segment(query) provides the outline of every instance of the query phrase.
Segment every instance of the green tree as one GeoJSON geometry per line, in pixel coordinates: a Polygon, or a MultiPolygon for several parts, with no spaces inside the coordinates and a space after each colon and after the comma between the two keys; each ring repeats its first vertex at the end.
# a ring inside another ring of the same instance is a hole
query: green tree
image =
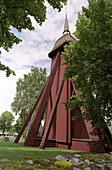
{"type": "Polygon", "coordinates": [[[12,125],[10,129],[9,131],[8,129],[8,135],[12,135],[11,136],[15,135],[15,131],[16,133],[15,129],[15,125],[12,125]]]}
{"type": "Polygon", "coordinates": [[[79,107],[86,108],[87,111],[83,113],[83,117],[88,120],[92,120],[92,124],[97,128],[103,128],[111,122],[112,118],[112,0],[88,0],[88,8],[82,7],[82,13],[78,14],[78,19],[76,23],[76,30],[74,34],[78,40],[73,43],[65,48],[66,52],[63,55],[65,62],[68,66],[66,69],[64,74],[66,79],[71,79],[73,82],[75,90],[80,91],[80,95],[73,95],[71,99],[66,104],[67,109],[69,106],[72,110],[75,107],[79,107]]]}
{"type": "Polygon", "coordinates": [[[5,131],[9,131],[11,127],[11,125],[14,121],[14,117],[12,113],[7,111],[6,111],[2,113],[0,117],[0,129],[3,133],[4,136],[5,131]]]}
{"type": "MultiPolygon", "coordinates": [[[[15,124],[14,127],[16,133],[20,133],[19,132],[22,127],[24,123],[24,119],[21,118],[21,117],[17,117],[19,118],[17,119],[15,124]]],[[[28,131],[28,127],[24,130],[22,137],[23,140],[25,138],[28,131]]],[[[29,127],[31,125],[28,124],[29,127]]]]}
{"type": "Polygon", "coordinates": [[[46,80],[47,76],[46,70],[44,67],[44,69],[36,67],[32,67],[31,69],[31,73],[25,74],[23,79],[19,79],[17,83],[16,91],[16,95],[14,99],[14,102],[11,104],[13,112],[21,116],[22,122],[24,122],[28,114],[36,100],[46,80]]]}
{"type": "Polygon", "coordinates": [[[24,122],[22,120],[20,116],[16,121],[15,126],[14,124],[15,128],[15,132],[17,132],[17,134],[20,130],[24,122]]]}
{"type": "MultiPolygon", "coordinates": [[[[34,28],[31,21],[30,16],[32,16],[35,18],[36,22],[40,24],[40,25],[45,21],[46,17],[46,9],[45,0],[1,0],[0,3],[0,49],[1,47],[7,51],[9,51],[10,48],[12,48],[13,44],[17,44],[21,41],[15,34],[11,32],[11,27],[13,27],[17,29],[17,31],[21,32],[23,28],[24,29],[34,30],[34,28]]],[[[68,0],[55,0],[57,1],[51,0],[47,0],[47,1],[53,8],[57,8],[60,11],[63,6],[66,2],[68,0]]],[[[14,74],[14,72],[8,67],[0,63],[0,70],[6,71],[6,75],[9,76],[10,74],[14,74]]],[[[0,52],[1,54],[1,49],[0,52]]]]}

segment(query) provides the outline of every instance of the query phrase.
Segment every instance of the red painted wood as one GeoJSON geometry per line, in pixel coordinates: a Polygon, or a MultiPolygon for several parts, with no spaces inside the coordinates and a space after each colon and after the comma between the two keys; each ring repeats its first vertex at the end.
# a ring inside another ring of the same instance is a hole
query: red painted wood
{"type": "Polygon", "coordinates": [[[25,146],[33,146],[34,141],[40,125],[41,121],[46,105],[48,101],[49,95],[51,88],[55,75],[57,68],[57,67],[59,64],[59,53],[58,53],[55,60],[52,70],[46,85],[40,101],[39,105],[34,118],[32,122],[27,136],[24,143],[25,146]]]}
{"type": "Polygon", "coordinates": [[[48,122],[47,122],[44,134],[42,140],[40,144],[39,149],[43,149],[45,147],[45,143],[48,137],[49,133],[53,120],[54,114],[55,116],[57,106],[59,101],[60,95],[61,94],[64,82],[64,80],[62,80],[58,91],[56,97],[56,99],[51,112],[49,118],[48,122]]]}
{"type": "MultiPolygon", "coordinates": [[[[59,59],[57,67],[55,71],[55,74],[53,76],[53,69],[56,58],[56,56],[52,57],[51,70],[52,77],[51,75],[49,79],[50,82],[53,77],[52,82],[49,87],[49,85],[48,85],[44,94],[44,96],[40,103],[41,103],[36,113],[36,115],[32,123],[32,126],[30,130],[29,136],[27,136],[27,138],[25,142],[25,145],[32,146],[39,146],[39,144],[41,149],[45,146],[48,147],[50,146],[69,149],[85,151],[92,152],[104,152],[101,142],[98,136],[96,131],[92,126],[91,122],[84,121],[81,117],[76,120],[75,121],[71,120],[71,115],[76,115],[78,110],[77,108],[72,111],[70,110],[65,110],[65,105],[63,104],[58,105],[55,114],[54,120],[51,120],[51,111],[53,106],[55,105],[58,89],[63,78],[64,71],[66,66],[62,65],[64,61],[64,60],[61,55],[58,55],[58,59],[59,59]],[[43,113],[41,109],[39,108],[45,108],[45,102],[49,104],[47,106],[46,119],[42,134],[43,134],[44,137],[42,141],[41,145],[40,145],[40,141],[34,139],[38,130],[40,122],[42,118],[43,113]],[[86,142],[87,141],[82,141],[72,140],[72,138],[83,139],[90,139],[90,141],[86,142]],[[80,120],[82,120],[82,123],[79,127],[80,120]],[[50,139],[56,139],[54,140],[47,140],[47,138],[50,139]],[[49,119],[50,117],[50,121],[49,123],[49,119]]],[[[77,94],[81,93],[74,90],[72,83],[70,80],[65,80],[64,86],[60,96],[59,103],[65,102],[70,98],[73,93],[77,94]]],[[[81,108],[78,108],[81,110],[82,114],[84,110],[81,108]]]]}
{"type": "Polygon", "coordinates": [[[71,147],[65,143],[66,144],[62,143],[58,143],[58,146],[57,144],[58,148],[67,149],[69,149],[71,147]]]}
{"type": "MultiPolygon", "coordinates": [[[[71,135],[71,111],[72,110],[68,109],[68,119],[67,117],[68,122],[67,120],[68,126],[67,124],[68,130],[68,134],[67,139],[68,137],[68,143],[71,143],[71,138],[72,140],[71,135]]],[[[67,91],[68,95],[67,99],[70,99],[71,95],[72,95],[71,82],[72,81],[68,80],[68,90],[67,91]]]]}
{"type": "MultiPolygon", "coordinates": [[[[72,138],[85,139],[89,139],[89,137],[85,124],[83,120],[82,122],[82,116],[80,117],[75,120],[72,120],[72,138]]],[[[72,112],[72,115],[73,119],[74,119],[74,116],[76,116],[78,111],[78,109],[74,109],[72,112]]]]}
{"type": "MultiPolygon", "coordinates": [[[[68,122],[67,117],[68,113],[67,115],[67,110],[65,110],[65,105],[63,104],[59,105],[58,105],[57,111],[56,128],[56,141],[61,142],[66,142],[68,141],[67,136],[67,127],[68,129],[67,124],[67,120],[68,122]]],[[[67,100],[67,80],[66,80],[64,85],[63,90],[60,97],[59,103],[66,102],[67,100]]]]}
{"type": "Polygon", "coordinates": [[[14,143],[18,143],[18,142],[24,131],[27,126],[29,121],[30,121],[32,115],[40,99],[45,88],[47,82],[46,82],[42,90],[41,91],[41,92],[37,99],[30,112],[22,127],[19,132],[14,142],[14,143]]]}
{"type": "MultiPolygon", "coordinates": [[[[59,61],[59,65],[58,65],[54,80],[53,84],[51,88],[52,103],[53,105],[55,102],[56,96],[58,89],[59,85],[59,81],[60,67],[60,63],[59,61]]],[[[56,137],[56,115],[55,113],[55,118],[54,119],[50,130],[49,137],[47,138],[51,139],[55,139],[56,137]]],[[[47,114],[46,121],[48,121],[50,114],[51,110],[51,106],[50,95],[49,98],[47,109],[47,114]]],[[[52,67],[55,60],[55,57],[52,58],[51,71],[52,69],[52,67]]],[[[62,59],[60,57],[59,55],[59,59],[62,59]]]]}
{"type": "Polygon", "coordinates": [[[87,152],[91,152],[92,151],[91,148],[91,142],[86,142],[76,141],[72,141],[72,144],[71,149],[74,150],[83,151],[87,152]]]}
{"type": "MultiPolygon", "coordinates": [[[[65,105],[63,104],[59,105],[58,105],[57,109],[56,122],[56,141],[61,142],[66,142],[68,141],[67,136],[68,138],[68,132],[67,134],[68,128],[68,118],[67,120],[68,115],[68,111],[66,110],[65,109],[65,105]]],[[[66,102],[67,100],[68,95],[67,92],[68,91],[67,88],[67,79],[64,84],[63,90],[60,97],[59,103],[66,102]]],[[[61,57],[60,68],[59,82],[61,82],[64,72],[66,66],[64,65],[62,67],[63,62],[64,63],[64,59],[60,56],[61,57]]]]}
{"type": "MultiPolygon", "coordinates": [[[[71,141],[73,136],[74,137],[81,139],[86,139],[84,138],[90,139],[90,133],[94,131],[93,130],[91,127],[91,130],[86,127],[86,125],[84,121],[83,122],[80,126],[80,128],[78,128],[79,123],[82,118],[79,118],[79,119],[75,121],[71,121],[71,112],[69,109],[68,111],[64,110],[65,108],[65,106],[61,104],[62,105],[58,105],[57,109],[56,120],[56,131],[52,129],[51,127],[49,138],[54,139],[53,134],[56,132],[56,142],[64,142],[64,148],[69,146],[68,145],[67,143],[74,143],[72,142],[71,141]],[[72,122],[72,126],[71,124],[72,122]]],[[[74,91],[72,85],[70,79],[69,82],[65,82],[62,93],[60,97],[59,103],[62,102],[66,102],[70,97],[73,91],[74,91]]],[[[62,66],[64,60],[60,55],[61,60],[60,67],[60,74],[57,75],[56,73],[54,81],[51,91],[51,94],[54,102],[55,99],[56,87],[56,81],[58,80],[57,85],[58,87],[60,80],[61,82],[62,76],[63,74],[66,66],[62,66]]],[[[91,151],[90,150],[94,152],[94,151],[95,150],[91,149],[93,144],[92,143],[88,143],[92,146],[86,146],[87,142],[84,146],[83,143],[84,142],[79,142],[75,141],[76,144],[77,142],[77,147],[79,143],[81,144],[83,149],[81,150],[89,151],[91,151]]],[[[73,110],[75,111],[72,111],[72,114],[77,114],[77,110],[73,110]]],[[[52,64],[53,64],[55,57],[53,57],[52,60],[52,64]]],[[[101,146],[100,142],[98,142],[97,141],[97,146],[99,143],[99,147],[101,146]]],[[[93,142],[96,142],[96,139],[93,137],[94,138],[93,142]]],[[[49,110],[47,112],[49,118],[49,110]]],[[[74,147],[70,147],[73,149],[74,149],[74,147]]],[[[97,139],[98,140],[99,140],[98,136],[97,139]]],[[[102,150],[101,148],[98,150],[102,150]]],[[[76,93],[78,93],[77,91],[76,93]]],[[[47,107],[49,108],[49,106],[47,107]]],[[[59,146],[58,144],[57,146],[59,146]]],[[[51,67],[52,69],[52,66],[51,67]]]]}

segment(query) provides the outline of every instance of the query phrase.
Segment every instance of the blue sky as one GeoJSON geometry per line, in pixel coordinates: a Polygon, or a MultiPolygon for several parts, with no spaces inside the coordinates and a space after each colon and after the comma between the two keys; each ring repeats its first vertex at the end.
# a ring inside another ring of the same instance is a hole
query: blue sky
{"type": "MultiPolygon", "coordinates": [[[[11,104],[15,95],[16,91],[16,83],[18,79],[23,77],[23,75],[28,73],[30,70],[31,66],[44,67],[46,67],[49,74],[51,61],[48,57],[48,54],[51,50],[52,49],[55,42],[58,38],[62,36],[63,31],[64,27],[65,15],[65,9],[64,7],[60,13],[56,10],[52,9],[48,4],[47,9],[47,18],[45,22],[44,22],[42,26],[39,26],[36,22],[33,17],[31,17],[33,25],[34,25],[35,29],[34,31],[24,30],[20,33],[19,33],[14,29],[12,27],[12,31],[18,35],[22,40],[21,44],[15,45],[14,45],[12,49],[7,53],[7,52],[3,50],[2,55],[0,58],[1,62],[9,67],[16,72],[16,76],[12,76],[12,74],[8,79],[5,75],[5,72],[0,71],[0,114],[7,110],[12,112],[11,109],[11,104]]],[[[82,6],[87,6],[87,0],[68,0],[67,11],[70,32],[73,33],[75,30],[75,24],[77,19],[77,15],[79,11],[81,11],[82,6]]]]}

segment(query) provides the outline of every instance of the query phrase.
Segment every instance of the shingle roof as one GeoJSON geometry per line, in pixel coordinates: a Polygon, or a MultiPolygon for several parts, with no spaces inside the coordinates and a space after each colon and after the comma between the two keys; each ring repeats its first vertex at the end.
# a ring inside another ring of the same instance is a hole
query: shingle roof
{"type": "Polygon", "coordinates": [[[64,45],[69,43],[70,42],[74,42],[75,40],[75,38],[71,36],[69,29],[68,21],[67,16],[68,15],[66,15],[64,27],[64,31],[62,36],[58,39],[54,45],[53,49],[51,50],[49,54],[48,54],[51,59],[57,52],[58,52],[59,48],[63,47],[64,45]]]}

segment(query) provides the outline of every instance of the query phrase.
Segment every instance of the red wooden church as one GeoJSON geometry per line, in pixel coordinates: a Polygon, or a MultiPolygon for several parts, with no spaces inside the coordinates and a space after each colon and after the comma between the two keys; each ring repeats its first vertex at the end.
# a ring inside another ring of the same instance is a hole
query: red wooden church
{"type": "MultiPolygon", "coordinates": [[[[49,54],[49,56],[51,59],[51,72],[38,98],[28,116],[23,126],[15,140],[16,144],[19,140],[33,113],[38,103],[38,107],[37,109],[34,117],[31,123],[31,125],[28,133],[24,143],[25,146],[36,146],[42,149],[46,147],[53,147],[76,150],[92,152],[105,152],[108,145],[109,146],[110,146],[105,137],[101,137],[101,132],[99,136],[98,133],[93,127],[90,121],[88,122],[84,120],[82,124],[78,127],[79,124],[82,119],[83,118],[79,118],[76,120],[72,120],[72,116],[76,115],[78,110],[78,108],[75,109],[71,111],[72,110],[65,110],[65,108],[64,104],[60,104],[58,103],[65,102],[70,98],[72,94],[77,94],[78,92],[74,90],[72,83],[70,80],[64,80],[63,78],[63,74],[66,66],[62,65],[64,61],[64,60],[61,55],[61,54],[64,50],[65,43],[66,44],[76,41],[74,37],[71,36],[69,29],[67,17],[66,15],[63,35],[56,42],[53,48],[49,54]],[[43,115],[45,111],[46,110],[45,118],[45,122],[41,133],[41,136],[37,136],[43,115]]],[[[109,136],[110,140],[112,139],[108,129],[107,129],[109,136]]]]}

